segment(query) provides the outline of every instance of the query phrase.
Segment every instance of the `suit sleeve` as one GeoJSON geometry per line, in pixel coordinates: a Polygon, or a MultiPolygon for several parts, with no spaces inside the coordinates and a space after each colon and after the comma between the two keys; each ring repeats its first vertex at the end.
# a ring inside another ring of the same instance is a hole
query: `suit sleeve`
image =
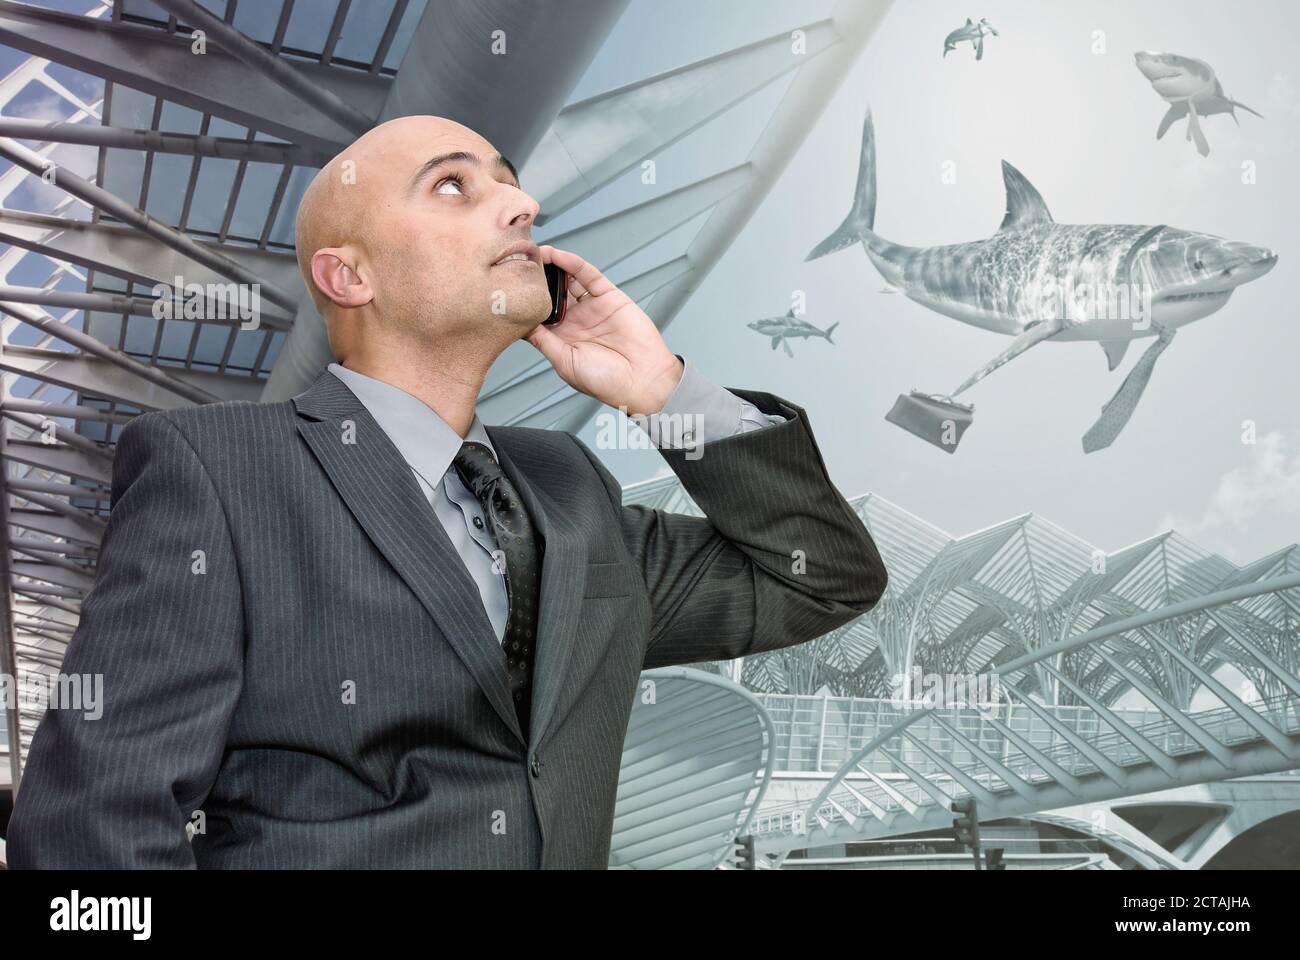
{"type": "Polygon", "coordinates": [[[83,602],[79,624],[68,646],[62,669],[65,674],[102,675],[100,716],[82,710],[48,708],[33,737],[9,827],[7,851],[11,868],[195,868],[185,823],[206,797],[220,765],[229,723],[242,686],[243,664],[242,592],[227,517],[209,475],[185,435],[163,413],[138,416],[121,431],[115,455],[110,516],[102,541],[96,580],[83,602]]]}
{"type": "Polygon", "coordinates": [[[775,396],[732,388],[732,392],[767,413],[784,416],[783,422],[705,443],[697,449],[661,449],[661,454],[707,517],[691,517],[637,505],[623,506],[619,483],[580,441],[575,440],[599,473],[621,518],[622,536],[642,574],[652,606],[652,622],[644,659],[644,668],[740,657],[803,643],[823,635],[873,608],[885,591],[888,576],[871,535],[830,479],[803,410],[775,396]]]}

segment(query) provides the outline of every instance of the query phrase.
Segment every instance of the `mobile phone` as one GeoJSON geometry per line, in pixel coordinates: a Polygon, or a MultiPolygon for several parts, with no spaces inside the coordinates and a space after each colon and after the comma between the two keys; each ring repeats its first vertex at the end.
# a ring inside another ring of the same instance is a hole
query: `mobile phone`
{"type": "Polygon", "coordinates": [[[567,305],[567,273],[553,263],[546,263],[544,267],[550,293],[552,309],[549,319],[543,321],[543,325],[553,325],[562,321],[565,317],[567,305]]]}

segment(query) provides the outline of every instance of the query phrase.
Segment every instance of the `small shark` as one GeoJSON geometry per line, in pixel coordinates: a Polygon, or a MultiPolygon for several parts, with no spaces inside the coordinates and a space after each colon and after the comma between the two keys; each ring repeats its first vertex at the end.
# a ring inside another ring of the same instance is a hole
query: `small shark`
{"type": "Polygon", "coordinates": [[[822,337],[833,344],[832,333],[839,323],[833,323],[824,331],[795,316],[793,308],[784,316],[760,319],[747,324],[748,328],[771,338],[771,346],[774,351],[780,344],[788,356],[793,358],[793,353],[787,341],[790,338],[822,337]]]}
{"type": "Polygon", "coordinates": [[[983,18],[976,24],[968,17],[963,26],[953,31],[945,38],[943,54],[944,57],[961,42],[970,41],[976,51],[976,60],[981,60],[984,52],[984,37],[988,35],[999,36],[998,31],[992,27],[988,20],[983,18]]]}
{"type": "Polygon", "coordinates": [[[1229,114],[1240,125],[1234,110],[1238,107],[1261,118],[1261,114],[1241,103],[1225,96],[1222,85],[1209,65],[1199,60],[1174,54],[1154,52],[1137,52],[1135,58],[1137,67],[1151,83],[1154,90],[1171,105],[1159,125],[1156,136],[1160,140],[1175,121],[1184,117],[1188,119],[1187,140],[1194,140],[1200,156],[1207,156],[1210,149],[1198,118],[1223,113],[1229,114]]]}
{"type": "Polygon", "coordinates": [[[1016,168],[1002,161],[1007,209],[999,230],[987,239],[936,247],[911,247],[892,243],[873,231],[876,203],[875,142],[872,118],[869,110],[863,128],[858,181],[852,208],[840,227],[810,252],[808,261],[859,243],[886,282],[925,307],[956,320],[1015,338],[1007,349],[966,380],[951,396],[955,396],[1040,341],[1099,340],[1113,372],[1133,338],[1158,337],[1103,411],[1103,418],[1085,438],[1085,453],[1108,445],[1126,422],[1145,385],[1155,358],[1179,327],[1216,312],[1226,304],[1236,288],[1266,274],[1277,263],[1277,255],[1266,248],[1162,225],[1056,224],[1039,192],[1016,168]],[[1056,296],[1060,291],[1123,291],[1126,309],[1078,310],[1078,301],[1056,296]],[[1140,311],[1129,291],[1141,291],[1144,305],[1140,311]]]}

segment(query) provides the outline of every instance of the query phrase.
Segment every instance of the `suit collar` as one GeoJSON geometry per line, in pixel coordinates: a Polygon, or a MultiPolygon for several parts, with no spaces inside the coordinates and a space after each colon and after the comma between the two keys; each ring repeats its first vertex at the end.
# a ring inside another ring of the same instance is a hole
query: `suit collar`
{"type": "Polygon", "coordinates": [[[314,421],[330,418],[340,418],[363,408],[364,404],[344,383],[326,369],[322,369],[314,382],[308,389],[293,397],[291,401],[300,415],[314,421]]]}
{"type": "Polygon", "coordinates": [[[492,442],[477,414],[473,418],[467,434],[462,438],[443,418],[420,399],[394,385],[347,368],[332,362],[327,368],[328,372],[339,379],[359,398],[405,459],[432,487],[436,487],[465,442],[475,442],[485,445],[497,456],[492,442]]]}
{"type": "MultiPolygon", "coordinates": [[[[419,487],[400,451],[357,395],[326,369],[307,390],[291,399],[299,416],[298,429],[352,514],[437,624],[505,723],[523,740],[502,664],[499,644],[473,581],[419,487]]],[[[555,448],[561,436],[552,431],[498,426],[485,428],[503,470],[515,486],[542,540],[543,562],[529,745],[536,748],[547,735],[566,692],[565,671],[578,634],[587,554],[581,530],[551,492],[529,475],[567,480],[567,465],[555,448]]]]}

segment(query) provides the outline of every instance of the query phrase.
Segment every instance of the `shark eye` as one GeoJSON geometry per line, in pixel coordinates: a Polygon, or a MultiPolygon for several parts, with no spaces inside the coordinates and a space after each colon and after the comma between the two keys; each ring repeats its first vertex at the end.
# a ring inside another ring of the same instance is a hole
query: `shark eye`
{"type": "Polygon", "coordinates": [[[1193,264],[1194,269],[1200,270],[1204,270],[1205,266],[1201,259],[1198,257],[1193,264]]]}

